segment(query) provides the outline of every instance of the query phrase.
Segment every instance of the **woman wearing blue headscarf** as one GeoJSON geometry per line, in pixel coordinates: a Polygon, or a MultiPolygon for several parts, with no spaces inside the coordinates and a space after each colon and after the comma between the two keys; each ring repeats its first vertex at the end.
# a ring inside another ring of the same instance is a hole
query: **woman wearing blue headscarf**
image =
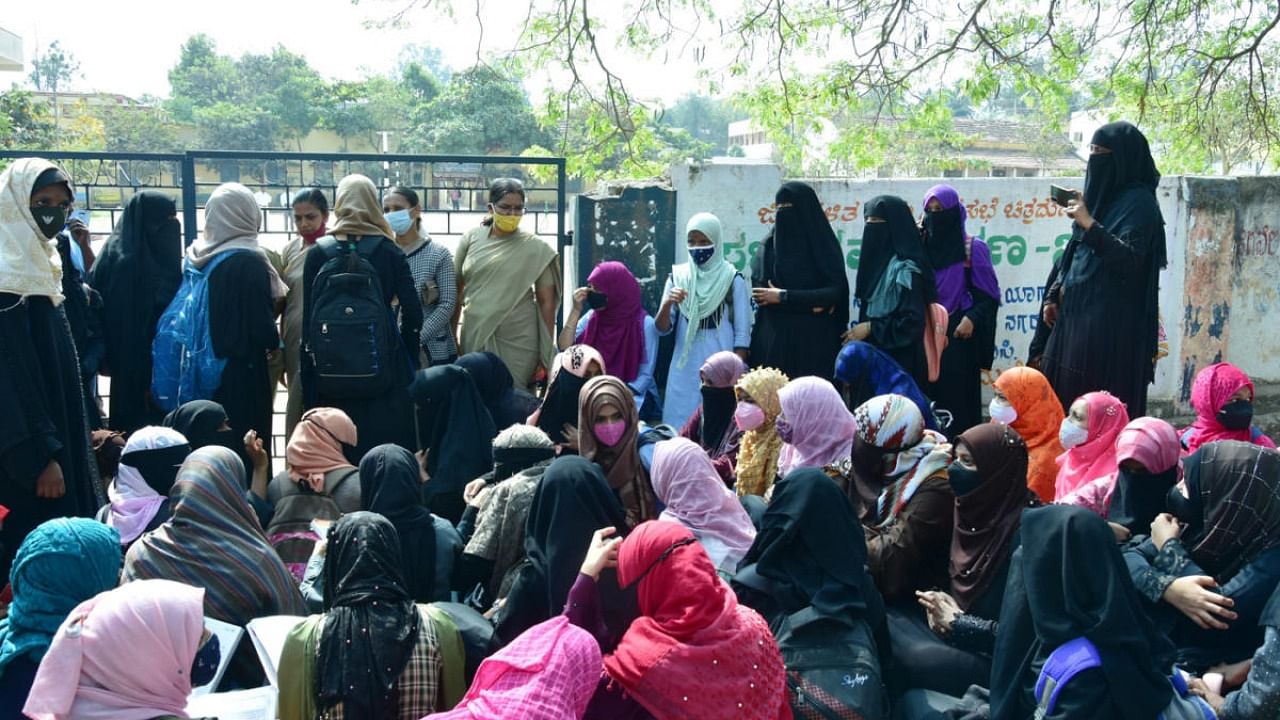
{"type": "Polygon", "coordinates": [[[835,365],[835,377],[845,403],[850,412],[874,397],[889,394],[901,395],[909,399],[919,408],[928,429],[938,430],[937,421],[931,408],[931,403],[914,379],[891,356],[867,342],[851,341],[842,348],[835,365]]]}
{"type": "Polygon", "coordinates": [[[28,535],[18,550],[10,572],[13,597],[7,618],[0,620],[0,717],[20,717],[37,670],[59,627],[71,611],[82,602],[118,585],[122,558],[119,532],[104,524],[83,518],[58,518],[43,523],[28,535]]]}

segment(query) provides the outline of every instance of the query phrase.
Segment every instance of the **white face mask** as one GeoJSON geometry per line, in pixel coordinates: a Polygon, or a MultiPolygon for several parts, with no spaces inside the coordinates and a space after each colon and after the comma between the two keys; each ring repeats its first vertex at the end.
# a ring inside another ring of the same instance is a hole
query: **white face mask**
{"type": "Polygon", "coordinates": [[[1018,415],[1016,411],[1008,402],[996,397],[991,400],[989,406],[989,413],[993,422],[1006,425],[1010,425],[1017,419],[1018,415]]]}
{"type": "Polygon", "coordinates": [[[1088,432],[1087,428],[1082,428],[1068,417],[1063,420],[1060,430],[1059,440],[1065,450],[1069,450],[1086,442],[1088,438],[1088,432]]]}

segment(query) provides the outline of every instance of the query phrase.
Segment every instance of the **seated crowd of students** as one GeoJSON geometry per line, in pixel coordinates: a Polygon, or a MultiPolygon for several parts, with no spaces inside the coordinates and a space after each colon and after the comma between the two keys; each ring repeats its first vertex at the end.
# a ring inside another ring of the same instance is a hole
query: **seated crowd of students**
{"type": "MultiPolygon", "coordinates": [[[[236,187],[215,191],[206,232],[187,257],[206,260],[242,248],[237,278],[210,273],[208,330],[225,378],[208,394],[161,413],[144,404],[139,426],[67,443],[92,413],[65,313],[62,267],[41,212],[70,203],[70,180],[49,162],[16,161],[0,179],[0,397],[5,397],[2,479],[35,478],[25,488],[0,487],[9,562],[6,615],[0,622],[0,716],[42,719],[187,717],[192,690],[214,681],[220,691],[274,686],[280,720],[351,718],[998,718],[1259,718],[1280,716],[1280,451],[1252,422],[1253,383],[1239,367],[1222,362],[1200,370],[1191,398],[1198,418],[1182,432],[1156,417],[1130,418],[1126,404],[1101,388],[1064,407],[1044,373],[1023,366],[999,374],[986,421],[955,430],[910,369],[873,343],[849,339],[820,377],[750,365],[737,315],[748,305],[740,276],[705,276],[725,306],[678,310],[702,321],[718,311],[730,324],[686,327],[676,357],[696,367],[696,381],[673,379],[681,425],[652,424],[654,343],[673,328],[670,302],[654,322],[639,304],[635,277],[618,262],[597,267],[562,338],[540,395],[530,394],[498,351],[472,349],[440,359],[402,352],[388,372],[401,379],[372,394],[350,393],[315,356],[300,359],[301,396],[285,449],[286,470],[273,477],[257,390],[270,385],[268,332],[254,324],[288,288],[255,246],[256,227],[236,187]],[[251,642],[224,649],[206,619],[241,627],[274,616],[292,616],[276,667],[265,668],[251,642]],[[263,303],[244,296],[217,312],[219,297],[253,292],[263,303]]],[[[366,178],[339,185],[333,233],[386,240],[352,249],[338,261],[372,267],[405,346],[423,349],[421,298],[394,242],[403,229],[366,178]]],[[[542,348],[542,253],[520,298],[528,338],[495,319],[493,334],[542,348]]],[[[306,255],[303,323],[322,306],[330,257],[306,255]]],[[[690,223],[689,248],[719,247],[719,223],[699,215],[690,223]]],[[[478,233],[467,251],[482,256],[492,238],[478,233]]],[[[482,282],[458,291],[476,302],[482,282]]],[[[302,342],[322,343],[309,323],[302,342]]]]}

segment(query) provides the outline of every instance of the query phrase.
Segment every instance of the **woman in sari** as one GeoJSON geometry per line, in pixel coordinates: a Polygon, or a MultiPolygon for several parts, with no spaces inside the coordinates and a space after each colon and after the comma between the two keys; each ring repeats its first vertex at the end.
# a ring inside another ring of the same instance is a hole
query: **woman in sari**
{"type": "Polygon", "coordinates": [[[557,253],[539,237],[519,227],[525,204],[525,190],[520,181],[510,178],[494,180],[489,191],[489,216],[482,225],[464,234],[455,256],[460,330],[459,353],[488,351],[497,354],[509,368],[517,386],[528,389],[533,386],[538,369],[550,367],[555,353],[554,325],[561,296],[561,277],[557,253]]]}
{"type": "Polygon", "coordinates": [[[1057,459],[1064,451],[1059,438],[1062,422],[1065,415],[1056,394],[1043,374],[1031,367],[1014,367],[1000,373],[993,385],[994,396],[989,406],[992,421],[1009,425],[1023,438],[1027,445],[1029,456],[1027,484],[1045,503],[1053,502],[1058,471],[1057,459]]]}
{"type": "Polygon", "coordinates": [[[328,232],[329,202],[323,192],[315,187],[298,191],[292,200],[292,210],[296,234],[284,247],[281,253],[283,269],[282,278],[288,287],[281,322],[281,334],[283,342],[284,367],[288,394],[286,415],[285,436],[291,436],[303,413],[303,398],[301,377],[302,349],[302,327],[304,322],[303,281],[306,256],[315,243],[328,232]]]}
{"type": "Polygon", "coordinates": [[[102,296],[106,351],[103,374],[110,376],[110,424],[113,429],[127,433],[159,422],[163,414],[150,400],[152,357],[152,344],[160,317],[174,297],[182,280],[182,237],[174,199],[157,191],[142,191],[131,197],[120,217],[116,232],[107,242],[92,268],[88,283],[102,296]]]}

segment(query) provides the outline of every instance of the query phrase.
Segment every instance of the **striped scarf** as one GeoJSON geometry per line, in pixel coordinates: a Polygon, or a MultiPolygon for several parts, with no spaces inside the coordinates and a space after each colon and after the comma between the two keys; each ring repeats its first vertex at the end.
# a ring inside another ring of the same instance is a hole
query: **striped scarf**
{"type": "Polygon", "coordinates": [[[934,431],[925,429],[922,413],[910,399],[900,395],[888,394],[873,398],[857,408],[854,413],[858,435],[862,442],[885,451],[881,473],[881,482],[886,484],[877,501],[878,527],[885,528],[891,525],[922,483],[949,465],[951,449],[944,436],[934,431]]]}
{"type": "Polygon", "coordinates": [[[170,520],[154,531],[144,535],[129,549],[123,573],[126,581],[142,579],[169,579],[206,589],[205,608],[207,616],[240,626],[257,617],[285,614],[305,615],[305,607],[293,578],[267,540],[242,491],[243,465],[237,456],[226,448],[211,446],[193,452],[184,463],[170,492],[173,515],[170,520]]]}

